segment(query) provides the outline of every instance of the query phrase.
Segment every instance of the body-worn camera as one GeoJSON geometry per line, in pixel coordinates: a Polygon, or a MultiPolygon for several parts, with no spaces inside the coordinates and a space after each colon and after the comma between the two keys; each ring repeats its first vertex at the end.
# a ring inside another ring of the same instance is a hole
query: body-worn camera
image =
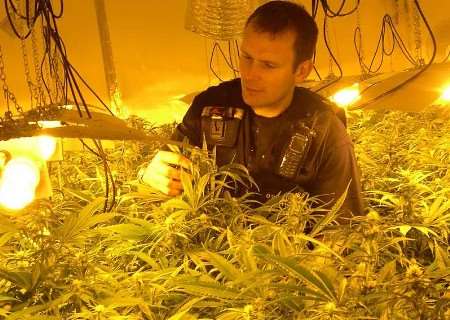
{"type": "Polygon", "coordinates": [[[286,178],[292,179],[297,175],[298,171],[304,164],[307,155],[311,145],[312,140],[315,134],[314,130],[310,129],[301,122],[294,131],[283,148],[280,155],[277,168],[277,174],[286,178]]]}
{"type": "Polygon", "coordinates": [[[201,121],[202,131],[204,134],[208,145],[213,145],[231,147],[235,145],[238,135],[240,123],[244,115],[244,110],[240,108],[213,106],[207,106],[203,108],[201,121]]]}

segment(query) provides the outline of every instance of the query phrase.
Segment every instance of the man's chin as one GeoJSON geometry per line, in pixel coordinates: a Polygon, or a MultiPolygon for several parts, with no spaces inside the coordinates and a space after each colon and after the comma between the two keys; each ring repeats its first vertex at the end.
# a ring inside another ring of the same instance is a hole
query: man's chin
{"type": "Polygon", "coordinates": [[[242,96],[245,103],[250,106],[257,106],[261,104],[261,99],[255,95],[253,94],[243,93],[243,95],[242,96]]]}

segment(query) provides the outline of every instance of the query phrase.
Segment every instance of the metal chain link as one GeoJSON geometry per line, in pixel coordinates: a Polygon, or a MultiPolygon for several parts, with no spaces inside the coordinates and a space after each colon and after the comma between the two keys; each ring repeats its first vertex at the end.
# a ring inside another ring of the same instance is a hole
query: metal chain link
{"type": "Polygon", "coordinates": [[[53,81],[54,95],[53,97],[56,102],[60,101],[61,98],[62,100],[64,89],[64,85],[62,80],[63,76],[60,73],[62,69],[61,67],[62,65],[62,59],[60,54],[59,51],[55,50],[53,55],[51,56],[50,63],[51,63],[49,67],[50,69],[51,80],[53,81]]]}
{"type": "Polygon", "coordinates": [[[420,16],[418,11],[415,5],[414,4],[412,12],[413,16],[413,26],[415,45],[415,50],[416,58],[420,66],[421,65],[425,65],[424,60],[422,54],[422,34],[421,29],[420,16]]]}
{"type": "MultiPolygon", "coordinates": [[[[29,59],[26,46],[28,42],[24,39],[21,39],[21,45],[20,43],[21,48],[25,74],[26,80],[30,94],[31,100],[30,108],[33,108],[33,99],[38,105],[39,97],[39,93],[37,87],[33,82],[31,75],[29,63],[29,59]]],[[[17,23],[20,30],[22,33],[25,22],[23,19],[16,19],[16,23],[17,23]]],[[[19,10],[23,7],[21,0],[16,0],[16,6],[19,10]]],[[[22,14],[21,12],[18,13],[22,14]]]]}
{"type": "Polygon", "coordinates": [[[23,110],[22,108],[17,102],[15,95],[10,91],[8,86],[7,84],[5,67],[3,55],[3,51],[1,45],[0,46],[0,79],[3,83],[2,88],[6,102],[7,107],[8,111],[7,112],[7,116],[13,117],[10,108],[10,102],[15,106],[16,110],[19,114],[23,114],[23,110]]]}
{"type": "Polygon", "coordinates": [[[38,98],[38,102],[37,100],[38,107],[45,105],[46,100],[44,91],[43,87],[41,69],[40,71],[39,53],[38,51],[36,35],[37,24],[36,22],[30,36],[31,39],[32,55],[35,71],[37,90],[39,94],[37,98],[38,98]]]}
{"type": "Polygon", "coordinates": [[[359,53],[360,65],[361,73],[363,77],[367,75],[368,71],[365,65],[364,64],[365,59],[365,55],[363,43],[363,35],[361,21],[361,16],[360,7],[359,5],[356,11],[356,24],[359,31],[358,37],[359,43],[359,53]]]}
{"type": "MultiPolygon", "coordinates": [[[[55,101],[54,96],[55,92],[51,75],[52,73],[52,66],[53,62],[51,58],[51,47],[49,47],[47,53],[44,53],[48,56],[48,60],[46,57],[44,63],[42,64],[42,68],[43,72],[42,77],[47,87],[48,96],[51,103],[55,101]]],[[[44,48],[47,44],[45,42],[46,40],[44,35],[40,40],[42,40],[42,44],[44,48]]]]}
{"type": "MultiPolygon", "coordinates": [[[[333,64],[334,62],[332,57],[330,53],[329,56],[329,72],[327,77],[331,78],[335,78],[334,72],[333,69],[333,64]]],[[[325,35],[330,43],[331,42],[330,38],[329,29],[329,23],[325,23],[325,35]]],[[[325,17],[324,15],[324,19],[327,19],[326,15],[325,17]]],[[[331,44],[330,45],[331,47],[331,44]]]]}

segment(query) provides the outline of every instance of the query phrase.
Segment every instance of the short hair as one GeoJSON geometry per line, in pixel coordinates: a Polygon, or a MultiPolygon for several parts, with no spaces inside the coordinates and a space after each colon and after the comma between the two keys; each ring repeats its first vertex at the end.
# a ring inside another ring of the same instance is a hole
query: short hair
{"type": "Polygon", "coordinates": [[[283,1],[277,0],[265,3],[256,9],[249,17],[246,22],[245,27],[251,24],[257,32],[267,32],[274,35],[288,31],[293,31],[296,35],[294,46],[294,68],[304,61],[312,58],[315,50],[318,34],[318,27],[312,16],[308,13],[304,7],[298,4],[288,1],[283,1]]]}

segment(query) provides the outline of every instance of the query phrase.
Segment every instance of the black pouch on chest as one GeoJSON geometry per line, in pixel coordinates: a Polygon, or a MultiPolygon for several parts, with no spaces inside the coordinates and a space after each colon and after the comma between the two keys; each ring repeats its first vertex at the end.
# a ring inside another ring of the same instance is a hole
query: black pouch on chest
{"type": "Polygon", "coordinates": [[[201,122],[202,132],[204,135],[208,145],[212,145],[228,147],[233,147],[236,143],[239,132],[241,120],[243,119],[244,114],[244,110],[240,108],[212,106],[205,106],[202,111],[201,122]]]}
{"type": "Polygon", "coordinates": [[[276,167],[276,173],[284,178],[295,179],[298,175],[300,170],[305,164],[313,139],[316,135],[316,132],[311,128],[302,122],[298,122],[291,131],[283,146],[279,155],[276,167]]]}

